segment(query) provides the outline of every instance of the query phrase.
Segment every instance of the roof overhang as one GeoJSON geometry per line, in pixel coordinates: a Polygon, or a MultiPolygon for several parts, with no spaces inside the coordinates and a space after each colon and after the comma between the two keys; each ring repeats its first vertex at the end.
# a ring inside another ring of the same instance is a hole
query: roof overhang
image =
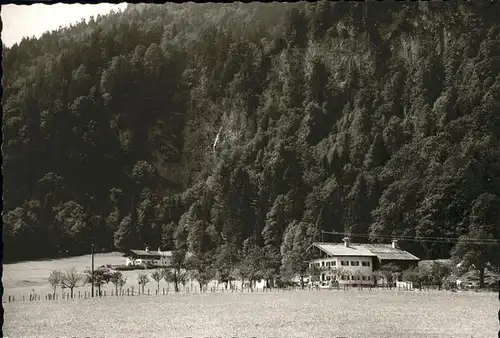
{"type": "Polygon", "coordinates": [[[316,244],[319,244],[317,243],[312,243],[306,250],[305,252],[309,252],[311,248],[315,247],[316,248],[320,250],[322,252],[326,254],[331,257],[332,255],[316,244]]]}

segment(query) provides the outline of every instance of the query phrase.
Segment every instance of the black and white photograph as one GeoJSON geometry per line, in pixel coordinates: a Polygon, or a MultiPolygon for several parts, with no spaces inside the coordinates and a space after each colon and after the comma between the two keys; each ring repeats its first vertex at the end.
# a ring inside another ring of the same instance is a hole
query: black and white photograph
{"type": "Polygon", "coordinates": [[[101,3],[1,2],[3,229],[2,279],[3,337],[330,338],[500,338],[500,3],[492,1],[321,1],[313,2],[229,2],[101,3]]]}

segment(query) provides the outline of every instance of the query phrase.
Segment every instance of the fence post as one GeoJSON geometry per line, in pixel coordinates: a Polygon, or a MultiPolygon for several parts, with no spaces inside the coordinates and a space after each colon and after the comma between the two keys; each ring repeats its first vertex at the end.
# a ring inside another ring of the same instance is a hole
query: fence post
{"type": "MultiPolygon", "coordinates": [[[[498,280],[498,298],[500,302],[500,280],[498,280]]],[[[500,309],[498,312],[498,319],[500,323],[500,309]]],[[[500,331],[499,329],[498,335],[500,338],[500,331]]]]}

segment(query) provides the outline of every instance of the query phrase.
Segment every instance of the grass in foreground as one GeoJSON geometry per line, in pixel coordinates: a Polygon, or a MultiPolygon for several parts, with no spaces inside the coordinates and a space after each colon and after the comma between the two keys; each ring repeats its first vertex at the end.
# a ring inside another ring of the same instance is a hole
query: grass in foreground
{"type": "Polygon", "coordinates": [[[5,304],[5,319],[4,332],[6,337],[53,336],[82,336],[205,337],[215,336],[258,337],[407,337],[493,337],[498,330],[498,299],[491,293],[403,292],[382,290],[364,291],[324,291],[299,291],[234,294],[230,293],[157,296],[143,296],[99,299],[5,304]]]}

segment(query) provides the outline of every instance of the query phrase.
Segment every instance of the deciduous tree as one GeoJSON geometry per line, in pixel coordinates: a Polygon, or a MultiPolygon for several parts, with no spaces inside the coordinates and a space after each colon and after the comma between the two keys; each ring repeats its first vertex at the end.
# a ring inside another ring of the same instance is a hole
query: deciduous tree
{"type": "Polygon", "coordinates": [[[77,287],[80,282],[84,281],[84,277],[75,267],[71,267],[73,268],[68,269],[62,274],[61,283],[62,288],[69,288],[71,293],[71,298],[73,298],[73,291],[75,287],[77,287]]]}

